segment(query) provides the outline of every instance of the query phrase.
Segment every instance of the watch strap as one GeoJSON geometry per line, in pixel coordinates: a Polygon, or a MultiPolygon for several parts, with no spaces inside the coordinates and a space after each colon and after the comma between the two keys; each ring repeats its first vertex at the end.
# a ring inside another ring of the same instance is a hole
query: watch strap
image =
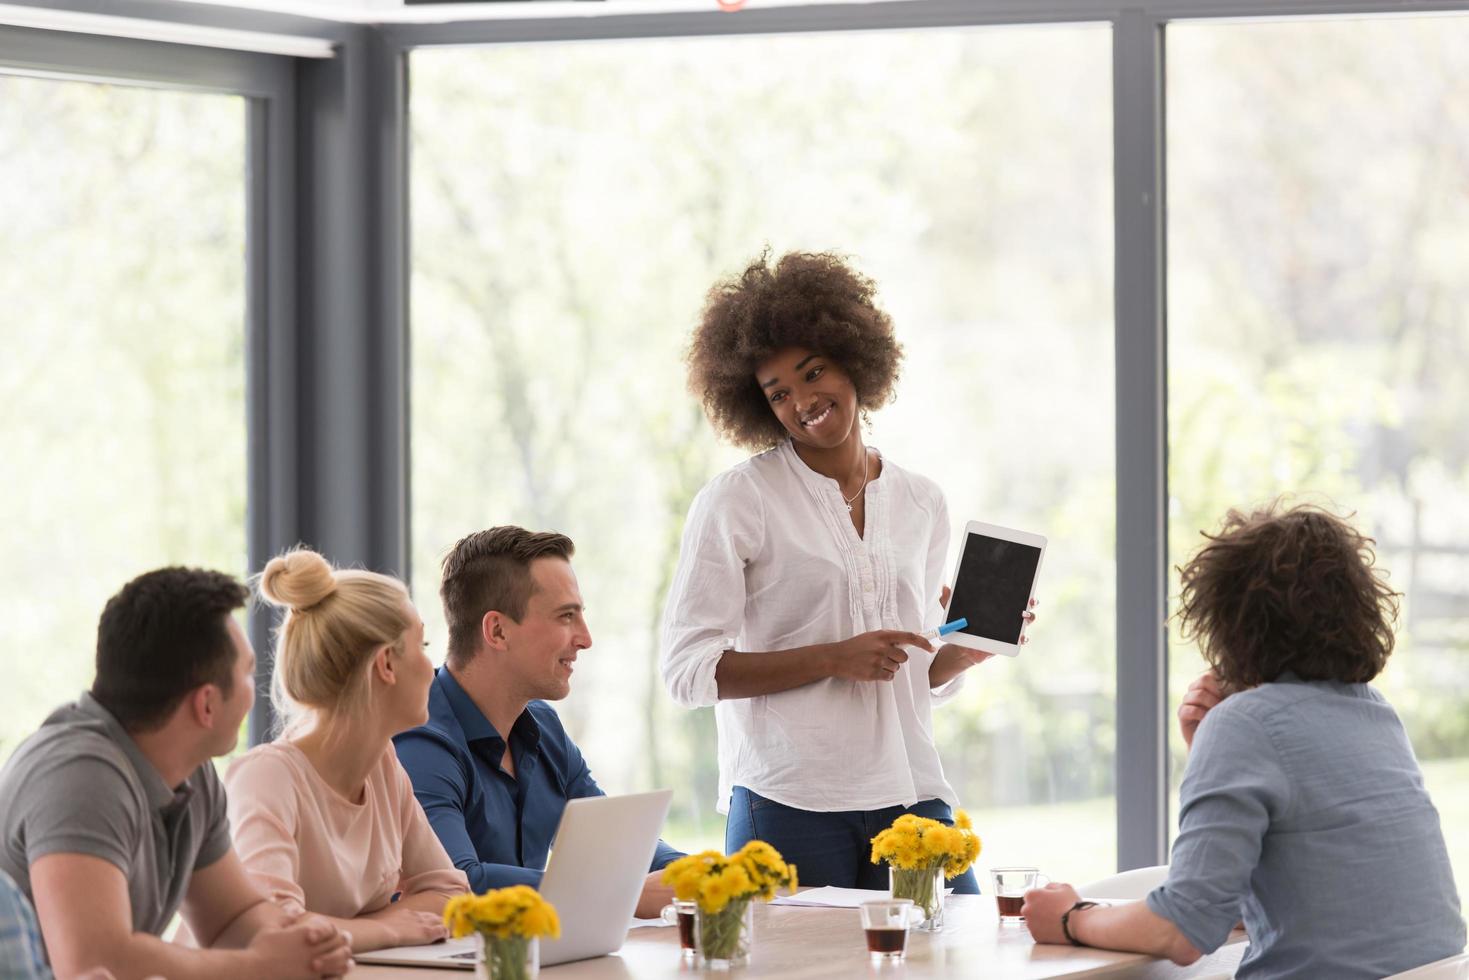
{"type": "Polygon", "coordinates": [[[1072,934],[1069,927],[1069,920],[1072,913],[1095,907],[1102,903],[1082,900],[1077,902],[1061,916],[1061,925],[1064,937],[1074,946],[1081,946],[1085,945],[1075,938],[1072,934]]]}

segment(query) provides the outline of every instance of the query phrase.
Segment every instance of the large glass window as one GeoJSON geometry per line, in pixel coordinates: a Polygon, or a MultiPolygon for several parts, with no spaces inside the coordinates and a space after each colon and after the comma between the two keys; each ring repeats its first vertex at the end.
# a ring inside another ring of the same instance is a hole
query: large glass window
{"type": "Polygon", "coordinates": [[[132,576],[163,564],[186,563],[242,574],[245,570],[245,109],[241,98],[0,75],[0,351],[0,446],[7,474],[0,487],[5,562],[0,563],[0,622],[5,623],[4,684],[0,686],[0,760],[54,708],[87,687],[92,677],[96,623],[105,600],[132,576]]]}
{"type": "MultiPolygon", "coordinates": [[[[1379,560],[1404,596],[1397,649],[1378,685],[1403,717],[1441,816],[1462,892],[1469,883],[1469,516],[1469,434],[1463,407],[1469,376],[1469,125],[1469,17],[1176,25],[1168,31],[1170,547],[1174,564],[1191,552],[1228,507],[1264,502],[1285,491],[1348,511],[1376,540],[1379,560]]],[[[1196,651],[1175,641],[1170,670],[1174,704],[1201,667],[1196,651]]],[[[1174,784],[1183,767],[1183,749],[1174,732],[1174,784]]]]}
{"type": "Polygon", "coordinates": [[[942,484],[955,526],[976,518],[1045,532],[1052,540],[1040,586],[1042,620],[1025,655],[980,666],[960,699],[937,712],[937,736],[948,771],[986,842],[981,864],[1046,860],[1055,874],[1080,881],[1114,871],[1114,510],[1109,32],[1104,26],[562,44],[420,51],[412,56],[412,560],[416,591],[432,636],[444,637],[435,591],[440,558],[459,535],[505,521],[570,533],[594,641],[561,712],[609,791],[671,785],[677,792],[669,838],[686,849],[720,842],[712,711],[684,712],[669,701],[656,671],[658,622],[687,507],[701,484],[744,455],[716,443],[685,383],[680,355],[709,286],[769,247],[841,250],[877,281],[908,353],[896,403],[876,415],[872,443],[942,484]]]}

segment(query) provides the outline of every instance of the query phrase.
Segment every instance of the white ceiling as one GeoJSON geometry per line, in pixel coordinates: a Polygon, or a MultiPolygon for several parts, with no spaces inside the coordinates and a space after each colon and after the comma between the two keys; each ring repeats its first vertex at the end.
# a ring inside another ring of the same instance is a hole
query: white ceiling
{"type": "MultiPolygon", "coordinates": [[[[598,3],[579,0],[516,0],[509,2],[407,4],[402,0],[172,0],[177,3],[209,4],[305,15],[325,19],[353,22],[433,22],[447,20],[571,16],[591,16],[645,12],[720,10],[720,0],[604,0],[598,3]]],[[[744,0],[743,8],[794,6],[816,3],[849,2],[854,0],[744,0]]],[[[732,6],[738,0],[725,0],[732,6]]]]}

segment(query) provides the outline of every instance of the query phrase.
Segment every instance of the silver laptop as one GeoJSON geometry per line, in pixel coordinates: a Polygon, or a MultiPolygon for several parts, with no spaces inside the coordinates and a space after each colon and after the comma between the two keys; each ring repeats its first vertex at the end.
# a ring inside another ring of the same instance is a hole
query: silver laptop
{"type": "MultiPolygon", "coordinates": [[[[562,935],[559,940],[541,939],[540,962],[544,966],[605,955],[620,948],[629,929],[669,806],[670,789],[641,794],[581,798],[568,801],[555,836],[552,852],[539,891],[558,911],[562,935]]],[[[399,947],[354,955],[356,962],[409,966],[474,968],[474,954],[472,937],[425,946],[399,947]]]]}

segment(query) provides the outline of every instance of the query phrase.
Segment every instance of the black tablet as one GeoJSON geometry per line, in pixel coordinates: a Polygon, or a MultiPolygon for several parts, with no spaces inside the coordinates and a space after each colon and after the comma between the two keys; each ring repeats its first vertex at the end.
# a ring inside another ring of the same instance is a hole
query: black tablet
{"type": "Polygon", "coordinates": [[[951,586],[951,596],[945,619],[950,622],[963,618],[969,621],[965,627],[944,637],[945,641],[973,649],[1013,656],[1018,655],[1026,621],[1024,614],[1033,595],[1047,541],[1042,535],[971,521],[967,526],[951,586]]]}

